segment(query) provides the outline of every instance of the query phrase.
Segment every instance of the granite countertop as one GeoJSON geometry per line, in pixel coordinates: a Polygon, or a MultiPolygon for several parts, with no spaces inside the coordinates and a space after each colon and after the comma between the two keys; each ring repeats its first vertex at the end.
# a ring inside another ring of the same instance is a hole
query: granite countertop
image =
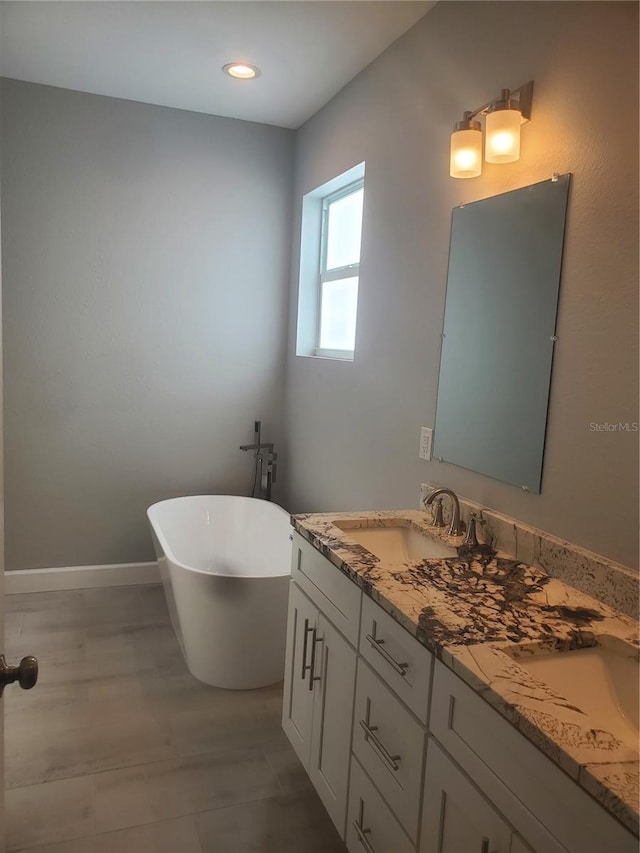
{"type": "Polygon", "coordinates": [[[332,523],[337,520],[353,529],[403,524],[456,547],[460,545],[463,537],[448,537],[444,531],[432,528],[427,513],[412,510],[292,515],[293,527],[367,594],[518,729],[528,739],[637,836],[639,825],[639,752],[599,725],[590,715],[540,681],[518,663],[518,658],[541,651],[566,650],[596,645],[598,637],[605,636],[631,644],[638,655],[638,623],[593,598],[501,552],[391,563],[383,561],[349,538],[349,529],[340,529],[332,523]]]}

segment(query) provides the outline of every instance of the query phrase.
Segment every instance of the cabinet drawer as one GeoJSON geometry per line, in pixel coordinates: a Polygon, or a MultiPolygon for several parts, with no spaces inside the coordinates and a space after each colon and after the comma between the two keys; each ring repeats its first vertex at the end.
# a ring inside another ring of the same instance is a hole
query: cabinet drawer
{"type": "Polygon", "coordinates": [[[411,839],[415,841],[417,837],[425,740],[425,731],[388,688],[367,665],[359,658],[357,671],[356,694],[353,730],[353,751],[411,839]]]}
{"type": "Polygon", "coordinates": [[[346,841],[349,853],[415,853],[415,848],[407,837],[384,801],[356,759],[352,757],[346,841]]]}
{"type": "Polygon", "coordinates": [[[435,668],[430,721],[430,731],[508,819],[532,848],[549,853],[566,850],[577,853],[637,853],[637,840],[573,781],[441,662],[436,661],[435,668]]]}
{"type": "Polygon", "coordinates": [[[359,650],[361,655],[416,715],[423,724],[427,723],[429,689],[433,659],[432,654],[413,637],[379,606],[367,596],[363,595],[359,650]]]}
{"type": "Polygon", "coordinates": [[[361,589],[300,535],[294,531],[292,554],[292,578],[353,646],[357,647],[360,621],[361,589]]]}

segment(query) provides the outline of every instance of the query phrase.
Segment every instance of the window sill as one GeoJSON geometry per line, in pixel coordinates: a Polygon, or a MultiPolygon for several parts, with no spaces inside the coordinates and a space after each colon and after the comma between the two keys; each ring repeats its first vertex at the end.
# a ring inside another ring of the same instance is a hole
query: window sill
{"type": "Polygon", "coordinates": [[[303,353],[296,353],[296,357],[308,358],[321,360],[336,361],[340,362],[353,363],[355,359],[355,353],[348,351],[315,351],[317,352],[303,353]]]}

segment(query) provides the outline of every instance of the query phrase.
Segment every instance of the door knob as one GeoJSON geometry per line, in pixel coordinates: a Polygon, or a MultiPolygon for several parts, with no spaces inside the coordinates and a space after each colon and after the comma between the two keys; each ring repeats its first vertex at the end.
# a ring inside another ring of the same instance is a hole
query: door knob
{"type": "Polygon", "coordinates": [[[30,689],[36,684],[38,676],[38,662],[36,658],[32,656],[27,656],[23,658],[18,666],[11,666],[7,664],[4,655],[0,655],[0,696],[5,686],[17,681],[22,689],[30,689]]]}

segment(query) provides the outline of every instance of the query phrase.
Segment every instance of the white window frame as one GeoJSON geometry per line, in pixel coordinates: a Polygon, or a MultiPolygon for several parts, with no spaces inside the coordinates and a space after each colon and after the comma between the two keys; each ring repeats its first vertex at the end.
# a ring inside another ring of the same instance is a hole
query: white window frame
{"type": "Polygon", "coordinates": [[[297,319],[295,353],[297,357],[318,358],[348,364],[355,361],[355,350],[332,350],[319,348],[321,295],[321,277],[327,280],[358,276],[358,290],[360,290],[360,264],[326,272],[327,215],[324,211],[332,201],[349,194],[366,184],[364,161],[353,166],[343,173],[307,192],[302,197],[301,211],[297,319]]]}
{"type": "Polygon", "coordinates": [[[326,266],[328,243],[328,231],[329,209],[331,204],[356,192],[364,187],[364,177],[353,182],[322,198],[321,242],[320,247],[320,266],[318,279],[316,340],[315,355],[319,357],[339,359],[353,359],[355,350],[339,350],[320,347],[322,298],[324,283],[349,278],[357,277],[359,290],[359,278],[360,262],[329,270],[326,266]]]}

